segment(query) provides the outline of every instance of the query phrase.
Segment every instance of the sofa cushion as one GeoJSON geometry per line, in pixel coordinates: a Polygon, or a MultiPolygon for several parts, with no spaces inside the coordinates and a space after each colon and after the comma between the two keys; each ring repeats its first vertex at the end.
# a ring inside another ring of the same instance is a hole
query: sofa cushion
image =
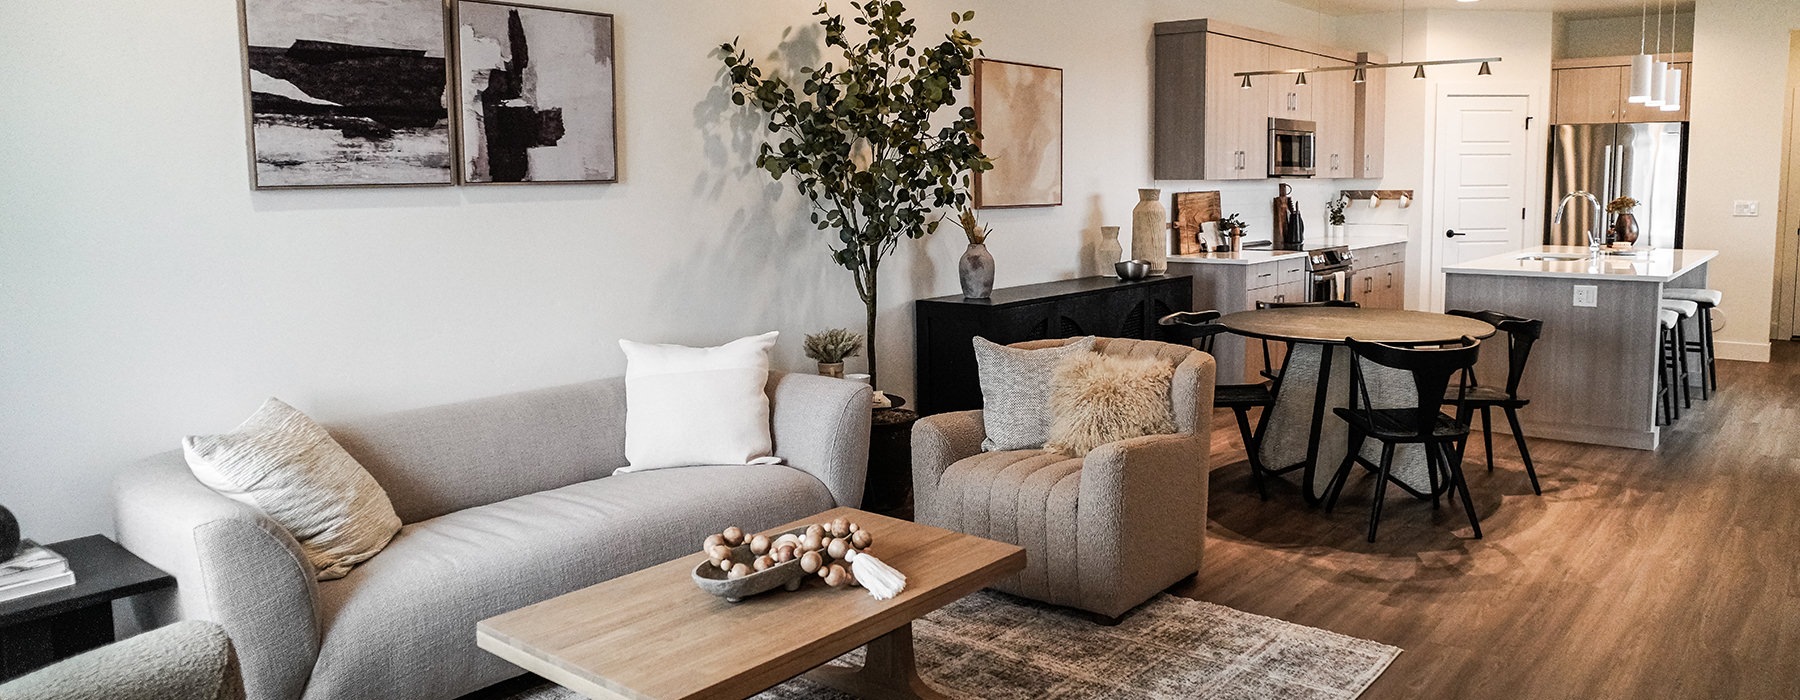
{"type": "Polygon", "coordinates": [[[627,360],[626,456],[630,464],[624,471],[640,471],[696,465],[773,463],[770,402],[765,390],[769,367],[769,353],[779,335],[777,331],[738,339],[720,346],[699,348],[618,340],[627,360]]]}
{"type": "Polygon", "coordinates": [[[318,586],[324,640],[305,698],[456,697],[523,673],[519,668],[475,647],[477,621],[694,552],[706,535],[731,525],[759,531],[826,510],[836,505],[825,486],[809,474],[778,464],[674,469],[612,476],[478,507],[407,525],[382,554],[354,570],[345,578],[318,586]]]}
{"type": "Polygon", "coordinates": [[[1083,459],[1035,449],[981,453],[952,464],[939,480],[937,514],[944,522],[930,523],[943,528],[1025,547],[1028,554],[1025,569],[998,582],[993,588],[1057,604],[1070,604],[1059,592],[1077,591],[1077,507],[1083,459]]]}
{"type": "Polygon", "coordinates": [[[986,451],[1004,451],[1043,447],[1047,439],[1050,420],[1049,406],[1052,378],[1056,365],[1071,355],[1093,351],[1096,339],[1090,336],[1061,345],[1029,349],[999,345],[978,336],[972,340],[982,395],[985,436],[982,447],[986,451]]]}

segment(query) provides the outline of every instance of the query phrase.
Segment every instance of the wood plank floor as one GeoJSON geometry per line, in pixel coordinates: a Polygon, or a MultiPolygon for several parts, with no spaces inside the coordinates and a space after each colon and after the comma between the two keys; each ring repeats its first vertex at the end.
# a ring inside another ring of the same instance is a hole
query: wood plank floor
{"type": "Polygon", "coordinates": [[[1719,362],[1720,393],[1682,416],[1656,453],[1537,440],[1530,443],[1545,495],[1533,496],[1510,437],[1496,435],[1496,471],[1485,472],[1479,439],[1471,444],[1466,465],[1486,539],[1473,540],[1460,506],[1432,507],[1390,490],[1377,544],[1364,542],[1372,480],[1353,478],[1333,516],[1305,506],[1292,483],[1274,483],[1270,502],[1256,498],[1229,412],[1217,416],[1206,560],[1200,577],[1173,592],[1235,608],[1395,645],[1405,650],[1364,698],[1800,698],[1800,344],[1777,343],[1772,364],[1719,362]]]}

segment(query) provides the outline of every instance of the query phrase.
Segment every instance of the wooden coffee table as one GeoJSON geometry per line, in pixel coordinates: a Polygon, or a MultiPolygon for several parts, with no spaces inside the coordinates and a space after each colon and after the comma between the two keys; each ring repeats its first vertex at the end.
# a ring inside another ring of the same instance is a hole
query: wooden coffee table
{"type": "Polygon", "coordinates": [[[864,698],[944,698],[915,672],[910,622],[1024,567],[1026,555],[1021,547],[841,507],[768,531],[773,533],[842,516],[869,529],[876,539],[869,552],[907,575],[906,591],[894,599],[879,602],[861,588],[831,589],[813,581],[797,592],[774,591],[733,604],[703,592],[690,581],[690,573],[705,557],[697,553],[480,622],[477,626],[478,646],[538,675],[597,700],[674,700],[696,698],[745,698],[809,671],[808,677],[864,698]],[[861,669],[816,668],[862,645],[869,645],[861,669]]]}

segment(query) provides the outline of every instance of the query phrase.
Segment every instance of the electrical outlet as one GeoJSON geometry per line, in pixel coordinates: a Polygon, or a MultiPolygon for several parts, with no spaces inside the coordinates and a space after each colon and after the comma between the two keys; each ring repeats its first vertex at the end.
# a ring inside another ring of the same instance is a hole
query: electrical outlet
{"type": "Polygon", "coordinates": [[[1577,285],[1573,287],[1573,306],[1578,307],[1586,307],[1590,308],[1597,307],[1597,286],[1587,285],[1577,285]]]}
{"type": "Polygon", "coordinates": [[[1755,200],[1736,200],[1733,204],[1732,215],[1735,217],[1755,217],[1759,216],[1759,202],[1755,200]]]}

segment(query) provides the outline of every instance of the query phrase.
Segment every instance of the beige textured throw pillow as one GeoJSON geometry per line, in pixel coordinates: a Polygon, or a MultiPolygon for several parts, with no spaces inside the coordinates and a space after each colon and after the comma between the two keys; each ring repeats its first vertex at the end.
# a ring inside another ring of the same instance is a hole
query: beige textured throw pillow
{"type": "Polygon", "coordinates": [[[1000,345],[979,337],[972,339],[978,370],[978,378],[983,398],[984,451],[1004,451],[1042,448],[1048,436],[1050,391],[1052,375],[1059,362],[1070,356],[1091,354],[1096,339],[1090,335],[1060,346],[1028,350],[1000,345]]]}
{"type": "Polygon", "coordinates": [[[1072,456],[1081,456],[1102,445],[1139,436],[1177,432],[1171,401],[1171,385],[1175,368],[1166,361],[1152,357],[1131,358],[1097,353],[1070,356],[1060,362],[1054,370],[1050,395],[1050,430],[1045,449],[1072,456]]]}
{"type": "Polygon", "coordinates": [[[381,485],[322,428],[300,411],[272,397],[230,434],[187,437],[183,442],[185,457],[194,476],[211,489],[262,512],[295,536],[321,581],[343,577],[356,565],[379,553],[403,525],[381,485]]]}

